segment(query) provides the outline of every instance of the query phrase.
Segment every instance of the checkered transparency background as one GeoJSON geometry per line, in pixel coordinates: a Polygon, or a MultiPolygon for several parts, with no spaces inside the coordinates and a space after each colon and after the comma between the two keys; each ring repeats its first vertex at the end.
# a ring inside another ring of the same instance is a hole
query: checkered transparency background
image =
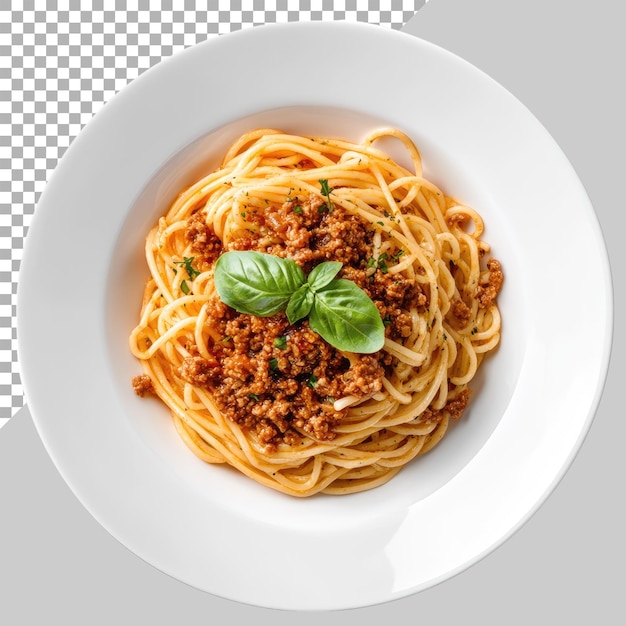
{"type": "Polygon", "coordinates": [[[14,2],[0,0],[0,427],[25,403],[20,376],[17,348],[16,313],[17,282],[25,237],[40,196],[51,173],[74,137],[106,101],[141,73],[164,58],[210,37],[270,22],[334,20],[365,21],[398,30],[424,4],[426,0],[269,0],[210,0],[204,3],[184,1],[176,2],[14,2]]]}

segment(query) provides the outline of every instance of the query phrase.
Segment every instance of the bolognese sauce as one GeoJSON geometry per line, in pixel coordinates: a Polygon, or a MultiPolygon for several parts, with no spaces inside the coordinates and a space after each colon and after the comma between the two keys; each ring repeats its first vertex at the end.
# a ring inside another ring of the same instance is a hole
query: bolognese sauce
{"type": "MultiPolygon", "coordinates": [[[[347,412],[347,408],[335,410],[334,400],[348,396],[360,401],[381,391],[385,368],[393,366],[393,358],[383,350],[371,355],[343,354],[323,340],[304,319],[291,326],[283,312],[267,318],[239,313],[222,302],[216,294],[209,299],[206,323],[222,338],[209,347],[214,360],[209,360],[194,353],[194,346],[187,346],[193,356],[186,357],[178,373],[185,381],[209,390],[221,412],[228,418],[255,432],[260,442],[270,447],[279,442],[298,444],[301,432],[323,441],[335,438],[334,427],[347,412]]],[[[339,276],[354,281],[375,303],[386,326],[386,335],[393,338],[406,337],[410,332],[411,322],[408,312],[411,308],[428,306],[428,297],[416,281],[387,273],[381,261],[373,268],[373,228],[338,205],[330,208],[320,197],[311,195],[291,198],[281,205],[248,212],[244,218],[257,226],[224,246],[198,210],[189,218],[185,235],[194,254],[194,262],[200,271],[208,269],[225,250],[253,250],[292,259],[307,273],[322,261],[338,261],[344,264],[339,276]]]]}
{"type": "Polygon", "coordinates": [[[429,452],[443,439],[451,421],[465,413],[471,393],[470,384],[486,356],[499,346],[502,317],[496,301],[503,284],[503,270],[483,236],[485,223],[479,211],[456,201],[425,176],[419,151],[409,137],[397,128],[374,129],[359,143],[334,138],[291,135],[275,129],[258,128],[240,135],[226,152],[219,167],[182,190],[146,236],[145,252],[150,274],[145,284],[139,322],[129,335],[129,348],[141,363],[144,374],[132,380],[137,395],[156,395],[170,410],[177,433],[194,454],[207,463],[226,463],[266,486],[294,496],[353,493],[383,485],[415,457],[429,452]],[[412,165],[409,170],[372,144],[383,137],[400,140],[412,165]]]}

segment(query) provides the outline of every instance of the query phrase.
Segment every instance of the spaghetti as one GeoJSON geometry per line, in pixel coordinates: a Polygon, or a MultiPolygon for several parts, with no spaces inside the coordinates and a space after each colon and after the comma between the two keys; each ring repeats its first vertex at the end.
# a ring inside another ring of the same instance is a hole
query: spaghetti
{"type": "Polygon", "coordinates": [[[338,139],[295,136],[272,129],[258,129],[242,135],[227,151],[219,168],[183,191],[147,236],[145,251],[150,277],[146,282],[139,322],[129,337],[130,350],[142,363],[143,374],[133,381],[138,395],[152,391],[170,409],[177,432],[188,447],[205,462],[228,464],[259,483],[290,495],[343,494],[371,489],[388,481],[411,460],[435,447],[468,404],[471,382],[485,356],[499,344],[501,321],[496,300],[504,278],[499,261],[489,257],[490,247],[483,239],[484,223],[477,211],[451,199],[423,175],[420,153],[408,137],[396,129],[380,129],[359,144],[338,139]],[[306,318],[291,325],[283,311],[263,317],[235,311],[220,300],[214,281],[216,262],[225,252],[246,250],[293,260],[307,273],[324,261],[341,262],[339,278],[352,281],[374,302],[385,325],[383,348],[370,355],[336,349],[315,332],[306,318]],[[382,136],[401,140],[413,164],[410,172],[374,146],[382,136]]]}

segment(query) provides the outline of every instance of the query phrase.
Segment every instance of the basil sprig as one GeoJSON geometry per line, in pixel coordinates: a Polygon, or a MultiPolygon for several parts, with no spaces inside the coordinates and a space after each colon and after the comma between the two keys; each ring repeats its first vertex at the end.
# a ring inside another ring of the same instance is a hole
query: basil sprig
{"type": "Polygon", "coordinates": [[[214,279],[217,292],[222,301],[239,312],[264,317],[273,315],[284,310],[291,324],[308,317],[310,327],[335,348],[345,351],[363,353],[372,353],[381,349],[384,343],[384,324],[377,308],[368,295],[352,281],[335,278],[343,264],[339,262],[323,262],[314,268],[307,277],[299,266],[292,260],[253,251],[229,251],[219,257],[215,266],[214,279]]]}
{"type": "Polygon", "coordinates": [[[220,256],[215,267],[215,286],[222,301],[239,312],[263,317],[273,315],[285,308],[292,295],[305,281],[304,271],[292,260],[280,258],[272,255],[251,251],[237,252],[231,251],[220,256]]]}

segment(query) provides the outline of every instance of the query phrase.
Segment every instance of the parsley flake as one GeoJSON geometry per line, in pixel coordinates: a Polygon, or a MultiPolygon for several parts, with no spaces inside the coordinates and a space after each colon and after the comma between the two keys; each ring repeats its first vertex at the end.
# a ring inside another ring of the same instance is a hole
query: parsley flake
{"type": "Polygon", "coordinates": [[[321,191],[322,195],[326,196],[327,200],[326,207],[329,213],[333,211],[333,204],[330,198],[330,194],[333,189],[329,188],[328,181],[327,179],[320,179],[319,182],[321,187],[321,191]]]}
{"type": "Polygon", "coordinates": [[[194,257],[184,257],[184,260],[175,262],[175,264],[184,267],[185,270],[189,279],[194,280],[201,273],[193,267],[192,264],[194,260],[194,257]]]}
{"type": "Polygon", "coordinates": [[[287,338],[284,336],[279,336],[281,337],[277,337],[274,341],[274,346],[279,349],[283,350],[286,349],[287,345],[287,338]]]}

